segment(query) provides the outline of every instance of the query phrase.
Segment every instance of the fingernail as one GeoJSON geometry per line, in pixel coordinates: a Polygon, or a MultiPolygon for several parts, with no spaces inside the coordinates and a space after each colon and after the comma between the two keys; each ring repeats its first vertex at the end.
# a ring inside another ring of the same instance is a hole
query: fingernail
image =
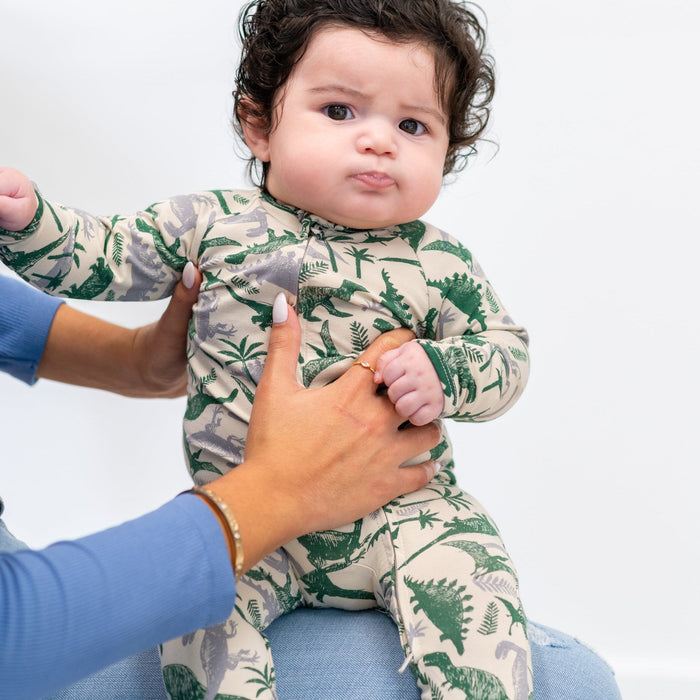
{"type": "Polygon", "coordinates": [[[285,296],[283,293],[279,293],[274,300],[272,311],[272,316],[273,324],[278,324],[283,323],[287,320],[288,314],[288,308],[285,296]]]}
{"type": "Polygon", "coordinates": [[[187,289],[191,289],[193,287],[195,278],[195,267],[192,261],[188,261],[183,270],[182,276],[182,280],[184,285],[187,289]]]}

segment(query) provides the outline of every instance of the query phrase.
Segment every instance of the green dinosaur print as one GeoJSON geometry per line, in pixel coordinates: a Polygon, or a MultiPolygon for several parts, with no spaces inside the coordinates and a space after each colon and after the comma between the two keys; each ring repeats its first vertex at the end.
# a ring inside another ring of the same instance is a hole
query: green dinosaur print
{"type": "Polygon", "coordinates": [[[226,290],[233,298],[256,312],[251,318],[251,322],[255,324],[262,332],[272,326],[272,304],[267,304],[255,301],[247,298],[241,297],[234,292],[232,288],[227,286],[226,290]]]}
{"type": "Polygon", "coordinates": [[[423,613],[441,633],[439,641],[450,640],[460,655],[464,653],[464,642],[468,633],[468,624],[473,621],[468,615],[475,609],[467,603],[474,596],[465,593],[467,587],[459,585],[459,581],[455,580],[448,583],[446,579],[438,581],[418,581],[405,575],[404,583],[413,593],[409,602],[415,603],[413,613],[423,613]]]}
{"type": "Polygon", "coordinates": [[[426,245],[421,249],[424,251],[438,251],[447,253],[453,255],[462,261],[471,269],[472,265],[472,255],[466,248],[459,243],[455,243],[445,240],[439,240],[426,245]]]}
{"type": "MultiPolygon", "coordinates": [[[[187,262],[187,257],[178,253],[181,247],[181,242],[177,238],[169,247],[166,243],[160,230],[143,219],[137,218],[135,222],[138,231],[149,234],[152,238],[154,247],[158,255],[165,265],[171,269],[182,270],[187,262]]],[[[152,208],[145,211],[156,217],[156,213],[152,208]]]]}
{"type": "Polygon", "coordinates": [[[448,538],[464,534],[484,534],[498,536],[499,534],[497,529],[485,514],[479,514],[473,518],[463,519],[456,517],[449,522],[443,523],[444,531],[430,542],[417,550],[403,563],[401,568],[405,566],[425,551],[429,550],[441,542],[448,538]]]}
{"type": "Polygon", "coordinates": [[[420,220],[399,225],[398,235],[407,242],[414,251],[417,251],[420,244],[426,233],[426,226],[420,220]]]}
{"type": "Polygon", "coordinates": [[[383,300],[386,307],[402,327],[413,328],[414,324],[410,308],[405,302],[404,296],[399,293],[397,289],[393,284],[386,270],[382,270],[382,276],[385,286],[385,290],[380,294],[380,298],[383,300]]]}
{"type": "Polygon", "coordinates": [[[243,251],[225,257],[224,262],[231,265],[241,265],[248,256],[255,256],[276,251],[284,247],[298,242],[297,236],[288,231],[284,231],[282,235],[277,235],[273,229],[268,229],[268,240],[264,243],[257,244],[245,247],[243,251]]]}
{"type": "Polygon", "coordinates": [[[322,371],[336,363],[345,359],[345,356],[339,354],[330,334],[329,330],[328,321],[324,321],[321,329],[320,336],[324,344],[324,350],[312,345],[310,347],[314,350],[319,357],[313,360],[309,360],[304,364],[302,372],[304,386],[308,387],[316,376],[322,371]]]}
{"type": "MultiPolygon", "coordinates": [[[[171,700],[204,700],[206,693],[206,689],[197,679],[192,671],[186,666],[179,664],[169,664],[162,668],[164,684],[171,700]]],[[[212,700],[250,700],[243,696],[223,694],[217,693],[212,700]]]]}
{"type": "MultiPolygon", "coordinates": [[[[200,244],[197,254],[198,259],[209,249],[223,247],[227,248],[238,247],[242,247],[243,244],[229,237],[220,237],[208,238],[206,233],[200,244]]],[[[221,270],[217,270],[217,273],[221,273],[221,270]]]]}
{"type": "Polygon", "coordinates": [[[306,549],[308,558],[315,568],[324,568],[332,562],[339,561],[347,563],[351,560],[353,553],[362,547],[361,539],[362,520],[354,522],[352,532],[345,532],[337,530],[332,530],[311,533],[298,538],[299,544],[306,549]]]}
{"type": "Polygon", "coordinates": [[[329,287],[304,287],[299,290],[299,295],[297,304],[299,313],[305,320],[318,323],[322,320],[314,315],[314,311],[318,306],[322,306],[332,315],[338,317],[350,317],[350,313],[338,311],[332,299],[338,299],[348,302],[355,292],[367,292],[366,288],[349,280],[343,280],[340,286],[335,288],[329,287]]]}
{"type": "Polygon", "coordinates": [[[340,587],[332,581],[328,574],[345,568],[345,565],[339,565],[336,567],[330,567],[325,570],[313,570],[303,575],[300,579],[300,584],[306,592],[306,595],[315,598],[321,605],[326,597],[350,600],[374,600],[374,594],[370,592],[353,588],[340,587]]]}
{"type": "Polygon", "coordinates": [[[512,634],[513,626],[517,624],[521,625],[527,637],[527,626],[526,619],[522,605],[516,608],[510,601],[498,596],[494,596],[504,604],[511,619],[511,623],[509,629],[509,635],[512,634]]]}
{"type": "Polygon", "coordinates": [[[521,349],[512,346],[508,346],[508,349],[512,356],[516,361],[525,362],[528,360],[528,354],[521,349]]]}
{"type": "Polygon", "coordinates": [[[383,333],[394,329],[396,326],[387,320],[382,318],[375,318],[373,323],[373,327],[381,333],[383,333]]]}
{"type": "Polygon", "coordinates": [[[498,677],[487,671],[481,669],[469,667],[454,667],[447,653],[441,652],[434,652],[425,655],[422,660],[425,665],[438,667],[442,672],[450,686],[456,689],[463,690],[467,699],[490,700],[508,700],[507,692],[498,677]]]}
{"type": "MultiPolygon", "coordinates": [[[[14,251],[8,248],[0,247],[0,258],[11,268],[21,275],[32,267],[39,261],[47,257],[50,253],[64,244],[67,239],[69,231],[37,250],[29,252],[14,251]]],[[[51,292],[56,289],[65,275],[64,273],[58,279],[56,284],[48,288],[51,292]]],[[[65,253],[62,257],[69,257],[71,253],[65,253]]]]}
{"type": "MultiPolygon", "coordinates": [[[[226,216],[230,216],[232,213],[225,196],[226,192],[222,190],[211,190],[211,192],[217,199],[222,211],[226,216]]],[[[233,201],[240,205],[245,206],[251,201],[247,198],[239,194],[233,194],[233,201]]]]}
{"type": "Polygon", "coordinates": [[[445,545],[454,547],[466,552],[473,558],[475,567],[471,575],[477,577],[497,571],[504,571],[512,576],[517,581],[516,575],[512,568],[505,562],[509,561],[507,557],[499,555],[490,555],[486,547],[473,541],[457,541],[442,543],[445,545]]]}
{"type": "Polygon", "coordinates": [[[446,350],[446,363],[452,366],[458,386],[466,388],[467,392],[465,403],[470,404],[475,401],[477,394],[477,386],[470,367],[470,359],[466,353],[462,348],[455,347],[451,347],[446,350]]]}
{"type": "Polygon", "coordinates": [[[216,397],[204,392],[203,389],[204,384],[203,382],[192,396],[191,396],[187,406],[184,418],[187,420],[194,420],[201,416],[208,406],[213,405],[219,405],[232,402],[238,394],[238,389],[234,389],[228,397],[216,397]]]}
{"type": "Polygon", "coordinates": [[[92,274],[79,286],[75,284],[71,285],[69,289],[60,293],[72,298],[77,299],[94,299],[108,288],[114,277],[112,270],[106,264],[104,258],[98,258],[95,264],[91,265],[92,274]]]}
{"type": "Polygon", "coordinates": [[[483,309],[482,288],[482,283],[475,284],[474,279],[464,274],[455,273],[452,277],[447,277],[440,280],[427,279],[427,285],[439,289],[445,299],[449,300],[457,309],[467,316],[469,323],[478,322],[481,331],[486,331],[486,314],[483,309]]]}
{"type": "Polygon", "coordinates": [[[222,475],[221,470],[212,463],[198,460],[202,452],[202,448],[194,453],[190,448],[189,442],[185,438],[184,442],[184,446],[187,463],[190,474],[194,477],[200,471],[213,473],[218,475],[222,475]]]}

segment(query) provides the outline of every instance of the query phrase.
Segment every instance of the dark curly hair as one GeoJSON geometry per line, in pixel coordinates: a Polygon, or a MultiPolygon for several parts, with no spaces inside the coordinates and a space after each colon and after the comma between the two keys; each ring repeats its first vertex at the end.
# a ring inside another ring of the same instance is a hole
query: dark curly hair
{"type": "MultiPolygon", "coordinates": [[[[239,22],[242,53],[234,93],[234,129],[244,144],[241,120],[250,120],[270,131],[273,126],[273,110],[278,90],[284,85],[315,32],[328,25],[348,26],[369,32],[377,32],[395,42],[417,42],[431,49],[435,55],[437,95],[449,118],[449,142],[443,174],[461,170],[466,164],[467,156],[475,151],[474,145],[483,133],[488,121],[495,83],[493,60],[485,51],[485,31],[476,14],[467,7],[470,3],[447,0],[253,0],[242,9],[239,22]]],[[[255,180],[256,158],[249,157],[249,174],[255,180]]],[[[264,185],[268,164],[263,164],[260,184],[264,185]]]]}

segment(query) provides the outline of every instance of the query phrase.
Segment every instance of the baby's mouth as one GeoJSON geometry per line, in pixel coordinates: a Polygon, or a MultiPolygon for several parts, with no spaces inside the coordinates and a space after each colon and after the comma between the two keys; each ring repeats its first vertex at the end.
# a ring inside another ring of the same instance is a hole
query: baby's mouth
{"type": "Polygon", "coordinates": [[[395,180],[385,173],[376,171],[369,171],[356,174],[352,177],[356,180],[374,189],[384,189],[395,185],[395,180]]]}

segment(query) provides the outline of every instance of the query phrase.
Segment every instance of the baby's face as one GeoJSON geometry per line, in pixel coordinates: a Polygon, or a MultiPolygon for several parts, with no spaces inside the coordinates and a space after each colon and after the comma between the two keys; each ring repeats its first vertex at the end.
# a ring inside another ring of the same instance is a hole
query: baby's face
{"type": "Polygon", "coordinates": [[[252,150],[260,160],[270,163],[265,186],[275,198],[342,225],[357,228],[378,228],[418,219],[429,209],[439,194],[448,142],[448,117],[441,107],[435,89],[435,69],[432,51],[417,43],[399,44],[346,27],[325,27],[313,36],[304,54],[278,95],[271,132],[252,150]]]}

